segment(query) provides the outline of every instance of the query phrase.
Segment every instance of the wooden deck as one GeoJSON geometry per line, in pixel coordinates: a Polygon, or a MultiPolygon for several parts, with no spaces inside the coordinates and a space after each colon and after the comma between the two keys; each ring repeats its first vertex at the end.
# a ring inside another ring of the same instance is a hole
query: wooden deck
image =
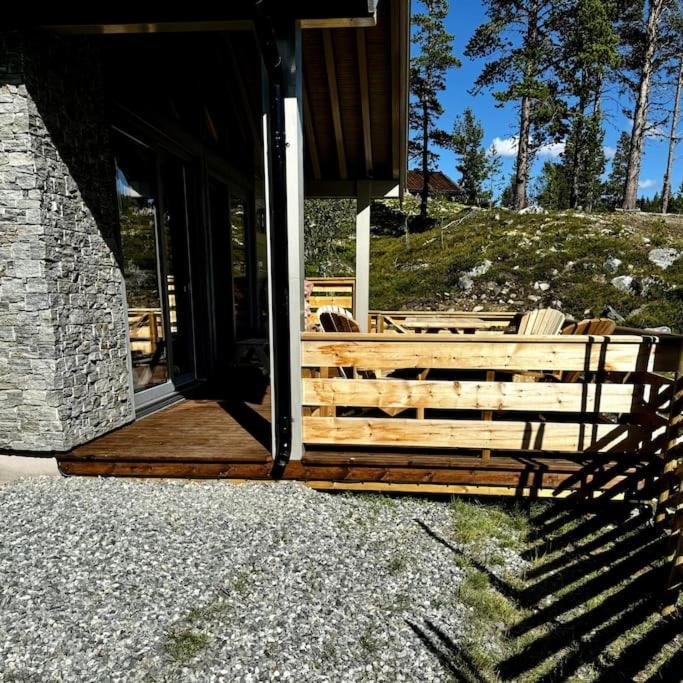
{"type": "Polygon", "coordinates": [[[268,476],[271,468],[270,442],[271,438],[270,413],[270,401],[267,395],[261,404],[235,403],[218,400],[188,400],[153,414],[94,440],[58,457],[60,469],[65,474],[81,474],[123,476],[204,477],[220,477],[231,476],[231,467],[237,463],[248,466],[241,476],[253,470],[257,476],[268,476]]]}

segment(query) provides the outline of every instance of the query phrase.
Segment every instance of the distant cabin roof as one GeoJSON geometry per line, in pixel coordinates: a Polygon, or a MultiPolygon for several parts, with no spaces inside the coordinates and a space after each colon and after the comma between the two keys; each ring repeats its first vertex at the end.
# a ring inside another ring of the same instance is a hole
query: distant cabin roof
{"type": "MultiPolygon", "coordinates": [[[[428,174],[428,190],[430,194],[449,194],[459,192],[460,186],[441,171],[435,171],[428,174]]],[[[407,176],[407,188],[409,192],[421,192],[423,184],[423,175],[421,171],[415,170],[409,170],[407,176]]]]}

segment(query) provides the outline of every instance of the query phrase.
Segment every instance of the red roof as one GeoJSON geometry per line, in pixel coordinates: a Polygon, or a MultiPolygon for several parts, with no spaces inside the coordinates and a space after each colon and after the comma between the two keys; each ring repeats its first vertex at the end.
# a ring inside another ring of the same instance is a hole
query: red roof
{"type": "MultiPolygon", "coordinates": [[[[434,171],[429,173],[428,180],[428,192],[431,194],[446,194],[457,193],[460,189],[459,185],[452,180],[441,171],[434,171]]],[[[409,170],[407,177],[407,188],[409,192],[421,192],[423,183],[423,175],[421,171],[415,170],[409,170]]]]}

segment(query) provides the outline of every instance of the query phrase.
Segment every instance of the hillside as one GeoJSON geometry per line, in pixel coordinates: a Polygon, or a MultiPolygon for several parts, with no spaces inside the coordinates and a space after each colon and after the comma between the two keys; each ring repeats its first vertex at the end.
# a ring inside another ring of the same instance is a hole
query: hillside
{"type": "MultiPolygon", "coordinates": [[[[474,210],[454,205],[451,214],[444,217],[443,224],[451,226],[409,235],[372,235],[370,300],[371,308],[398,309],[523,310],[544,306],[558,307],[574,318],[605,314],[623,318],[626,324],[641,327],[666,326],[683,333],[683,216],[662,216],[655,214],[588,214],[565,212],[520,215],[503,209],[474,210]]],[[[353,236],[336,243],[337,274],[353,273],[353,236]]]]}

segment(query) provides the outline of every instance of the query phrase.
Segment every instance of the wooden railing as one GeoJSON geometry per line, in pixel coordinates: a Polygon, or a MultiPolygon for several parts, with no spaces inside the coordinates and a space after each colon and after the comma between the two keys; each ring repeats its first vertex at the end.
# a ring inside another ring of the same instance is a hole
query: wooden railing
{"type": "Polygon", "coordinates": [[[330,277],[328,278],[306,278],[313,286],[308,301],[310,308],[310,318],[308,322],[309,326],[314,327],[318,325],[317,309],[326,305],[337,305],[346,309],[355,316],[355,277],[330,277]]]}
{"type": "Polygon", "coordinates": [[[681,338],[631,335],[534,337],[505,334],[456,335],[424,334],[339,334],[309,333],[303,334],[303,441],[310,459],[347,468],[334,470],[345,480],[422,483],[431,485],[456,483],[463,491],[565,497],[658,499],[658,521],[672,529],[672,586],[679,587],[683,572],[683,476],[681,406],[683,402],[681,338]]]}

